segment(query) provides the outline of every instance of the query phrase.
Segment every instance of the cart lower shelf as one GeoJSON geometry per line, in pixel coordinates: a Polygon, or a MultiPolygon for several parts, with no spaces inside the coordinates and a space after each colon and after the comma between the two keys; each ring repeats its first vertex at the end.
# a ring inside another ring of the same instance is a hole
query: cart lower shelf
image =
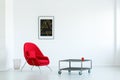
{"type": "Polygon", "coordinates": [[[58,74],[61,74],[62,72],[62,70],[67,70],[68,72],[75,71],[79,71],[79,75],[82,75],[82,71],[84,70],[88,70],[88,74],[89,73],[91,72],[91,68],[83,67],[85,68],[75,67],[67,67],[65,68],[61,68],[58,72],[58,74]]]}

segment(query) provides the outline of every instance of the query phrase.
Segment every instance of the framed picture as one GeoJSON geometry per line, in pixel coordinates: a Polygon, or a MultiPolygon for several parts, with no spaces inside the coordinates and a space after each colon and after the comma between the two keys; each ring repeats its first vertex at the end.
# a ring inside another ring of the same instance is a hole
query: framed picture
{"type": "Polygon", "coordinates": [[[54,39],[54,16],[39,16],[38,19],[38,38],[41,39],[54,39]]]}

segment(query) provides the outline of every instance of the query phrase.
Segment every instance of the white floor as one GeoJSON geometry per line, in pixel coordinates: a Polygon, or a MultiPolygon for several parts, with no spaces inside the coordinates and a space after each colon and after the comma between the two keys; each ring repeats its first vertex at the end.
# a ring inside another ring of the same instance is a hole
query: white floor
{"type": "Polygon", "coordinates": [[[18,71],[11,70],[6,72],[0,72],[0,80],[120,80],[120,67],[94,67],[91,71],[90,75],[87,71],[83,71],[83,74],[81,75],[77,74],[80,72],[76,71],[72,71],[70,75],[67,71],[62,71],[62,73],[63,74],[59,75],[57,69],[54,69],[52,72],[47,69],[41,69],[41,70],[40,72],[38,68],[38,70],[36,69],[34,70],[33,68],[33,71],[29,70],[18,71]]]}

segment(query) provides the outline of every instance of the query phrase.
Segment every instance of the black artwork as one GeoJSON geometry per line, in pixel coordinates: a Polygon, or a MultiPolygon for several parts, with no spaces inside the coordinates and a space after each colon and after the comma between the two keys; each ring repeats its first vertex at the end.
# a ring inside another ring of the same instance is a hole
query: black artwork
{"type": "Polygon", "coordinates": [[[40,26],[42,27],[40,28],[41,32],[40,30],[41,34],[39,35],[44,36],[52,36],[52,19],[41,19],[40,23],[41,21],[40,25],[41,24],[40,26]]]}

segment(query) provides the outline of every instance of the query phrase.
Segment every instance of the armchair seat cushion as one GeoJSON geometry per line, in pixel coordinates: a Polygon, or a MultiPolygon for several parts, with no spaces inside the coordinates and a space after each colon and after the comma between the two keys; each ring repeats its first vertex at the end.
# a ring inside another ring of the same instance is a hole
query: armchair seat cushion
{"type": "Polygon", "coordinates": [[[43,66],[49,64],[49,61],[47,60],[38,60],[38,62],[39,66],[43,66]]]}

